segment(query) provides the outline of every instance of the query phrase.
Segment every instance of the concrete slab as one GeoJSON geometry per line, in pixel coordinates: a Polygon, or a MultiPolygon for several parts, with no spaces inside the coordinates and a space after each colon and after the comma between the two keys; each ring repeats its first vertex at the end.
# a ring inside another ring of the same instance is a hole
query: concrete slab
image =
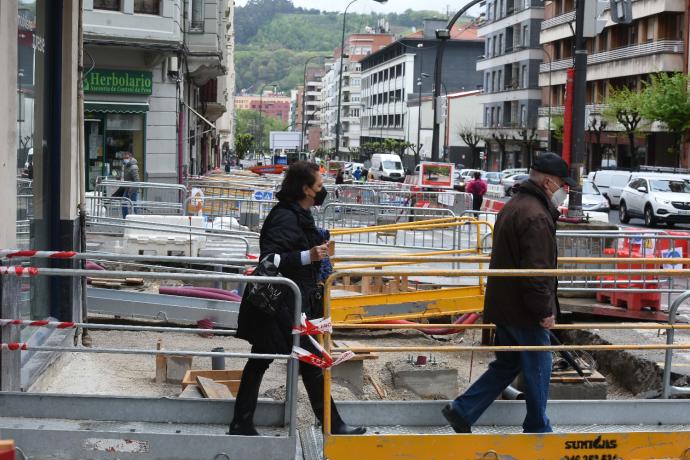
{"type": "Polygon", "coordinates": [[[385,365],[391,373],[393,378],[393,383],[396,388],[403,388],[411,391],[423,398],[454,398],[458,393],[458,373],[457,369],[452,369],[442,364],[428,364],[419,366],[405,362],[395,363],[390,362],[385,365]]]}

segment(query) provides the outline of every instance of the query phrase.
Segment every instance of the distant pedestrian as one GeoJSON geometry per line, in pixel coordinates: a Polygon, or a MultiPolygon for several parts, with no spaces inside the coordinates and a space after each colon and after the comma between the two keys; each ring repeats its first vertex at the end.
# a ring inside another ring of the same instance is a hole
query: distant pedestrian
{"type": "Polygon", "coordinates": [[[361,169],[358,165],[356,170],[355,168],[355,172],[352,173],[352,178],[353,176],[358,183],[361,178],[362,178],[362,167],[361,169]]]}
{"type": "Polygon", "coordinates": [[[474,179],[468,182],[467,186],[465,187],[465,191],[472,194],[473,202],[473,211],[480,211],[483,200],[483,197],[487,190],[487,184],[481,178],[481,173],[478,171],[473,174],[474,179]]]}
{"type": "Polygon", "coordinates": [[[342,169],[339,169],[335,179],[335,184],[338,185],[343,184],[344,182],[344,173],[342,169]]]}
{"type": "MultiPolygon", "coordinates": [[[[137,161],[130,152],[124,152],[122,161],[123,167],[123,180],[127,182],[140,182],[139,170],[137,161]]],[[[131,212],[136,213],[136,202],[138,199],[138,187],[126,186],[122,195],[125,198],[129,199],[132,204],[131,212]]],[[[129,205],[126,201],[122,206],[122,210],[123,220],[130,213],[130,209],[129,205]]]]}
{"type": "MultiPolygon", "coordinates": [[[[516,196],[506,203],[498,215],[495,224],[490,269],[557,269],[557,264],[556,220],[560,214],[558,208],[567,196],[565,185],[575,186],[576,182],[569,177],[567,163],[558,155],[548,152],[535,158],[528,180],[524,181],[516,196]]],[[[522,425],[524,433],[545,433],[553,431],[546,413],[552,365],[551,351],[496,352],[496,359],[490,363],[488,369],[466,392],[444,407],[442,413],[456,433],[471,433],[471,427],[498,396],[522,373],[525,384],[526,415],[522,425]]],[[[484,307],[484,322],[496,324],[496,346],[547,346],[551,344],[551,329],[558,313],[558,302],[556,294],[557,279],[553,277],[488,277],[484,307]]]]}

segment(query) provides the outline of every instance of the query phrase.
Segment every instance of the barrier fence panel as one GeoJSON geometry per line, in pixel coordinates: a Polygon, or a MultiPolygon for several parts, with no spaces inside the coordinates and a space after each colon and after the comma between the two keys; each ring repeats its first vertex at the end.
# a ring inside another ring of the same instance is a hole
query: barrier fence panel
{"type": "MultiPolygon", "coordinates": [[[[557,433],[510,435],[495,428],[522,424],[522,403],[496,402],[478,422],[474,434],[453,435],[439,412],[445,401],[434,405],[434,415],[415,401],[395,402],[381,407],[392,412],[368,417],[369,425],[376,428],[370,436],[332,436],[331,431],[331,415],[330,405],[332,373],[329,367],[325,370],[323,456],[333,460],[350,458],[353,450],[366,457],[424,459],[432,450],[442,459],[467,458],[573,458],[570,445],[575,445],[585,432],[597,454],[595,458],[683,458],[687,453],[690,440],[690,420],[687,416],[688,404],[678,401],[682,409],[670,403],[660,404],[656,401],[617,401],[618,408],[604,408],[605,401],[572,401],[577,404],[569,408],[561,408],[558,401],[549,403],[549,415],[555,425],[563,425],[557,433]],[[592,418],[592,412],[597,412],[596,422],[592,418]],[[606,445],[597,445],[603,439],[606,445]],[[681,412],[672,412],[677,407],[681,412]]],[[[339,270],[328,278],[325,288],[325,315],[330,317],[335,300],[330,293],[343,278],[414,276],[499,276],[503,277],[550,276],[556,277],[587,276],[645,276],[656,273],[661,276],[690,276],[689,269],[629,269],[473,270],[417,270],[407,269],[375,271],[369,270],[339,270]]],[[[690,343],[672,343],[672,337],[664,344],[616,344],[529,346],[497,346],[479,347],[470,345],[392,346],[346,346],[332,347],[331,330],[323,331],[325,348],[328,353],[438,353],[518,351],[570,351],[667,350],[665,369],[670,373],[672,350],[690,350],[690,343]]],[[[665,329],[671,333],[675,327],[671,318],[668,324],[618,324],[558,325],[556,329],[590,329],[605,328],[628,329],[665,329]]],[[[333,328],[388,329],[424,328],[423,324],[349,324],[335,323],[333,328]]],[[[490,325],[443,324],[434,326],[461,329],[494,327],[490,325]]],[[[588,440],[575,455],[589,453],[588,440]]],[[[677,304],[690,298],[690,290],[677,300],[677,304]]],[[[683,325],[677,328],[690,329],[690,325],[683,325]]]]}
{"type": "Polygon", "coordinates": [[[117,191],[124,191],[124,196],[131,197],[133,193],[137,193],[137,197],[134,201],[134,213],[145,214],[166,214],[179,215],[183,214],[183,204],[187,196],[187,191],[184,185],[162,183],[144,182],[131,182],[105,179],[96,184],[94,196],[112,197],[117,191]]]}
{"type": "Polygon", "coordinates": [[[319,209],[321,228],[355,228],[400,223],[407,223],[446,217],[456,217],[451,209],[435,208],[422,209],[411,207],[406,207],[330,202],[319,209]]]}

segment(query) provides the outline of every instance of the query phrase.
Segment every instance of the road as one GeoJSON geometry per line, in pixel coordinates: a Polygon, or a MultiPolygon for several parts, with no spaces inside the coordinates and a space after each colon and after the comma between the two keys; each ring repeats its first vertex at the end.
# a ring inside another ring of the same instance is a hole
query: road
{"type": "MultiPolygon", "coordinates": [[[[618,209],[614,210],[611,210],[609,214],[609,223],[616,225],[621,225],[619,218],[618,209]]],[[[645,227],[642,219],[635,218],[631,218],[629,224],[624,225],[628,227],[643,228],[648,228],[645,227]]],[[[675,231],[676,229],[683,230],[690,230],[690,224],[676,224],[673,228],[675,231]]],[[[667,229],[671,228],[664,224],[660,224],[656,228],[663,229],[667,229]]]]}

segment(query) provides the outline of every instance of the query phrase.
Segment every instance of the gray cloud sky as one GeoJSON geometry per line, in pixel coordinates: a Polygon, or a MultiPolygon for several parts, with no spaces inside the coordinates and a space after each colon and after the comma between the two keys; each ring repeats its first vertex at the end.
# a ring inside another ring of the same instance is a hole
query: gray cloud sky
{"type": "MultiPolygon", "coordinates": [[[[379,4],[372,0],[359,0],[350,7],[349,11],[355,11],[361,13],[366,13],[375,12],[379,13],[396,12],[402,12],[407,9],[418,10],[431,10],[445,13],[447,8],[450,8],[451,14],[459,9],[466,1],[434,0],[390,0],[385,4],[379,4]]],[[[294,5],[298,7],[312,8],[329,11],[342,11],[351,0],[293,0],[294,5]]],[[[236,6],[242,6],[246,4],[248,0],[235,0],[236,6]]]]}

